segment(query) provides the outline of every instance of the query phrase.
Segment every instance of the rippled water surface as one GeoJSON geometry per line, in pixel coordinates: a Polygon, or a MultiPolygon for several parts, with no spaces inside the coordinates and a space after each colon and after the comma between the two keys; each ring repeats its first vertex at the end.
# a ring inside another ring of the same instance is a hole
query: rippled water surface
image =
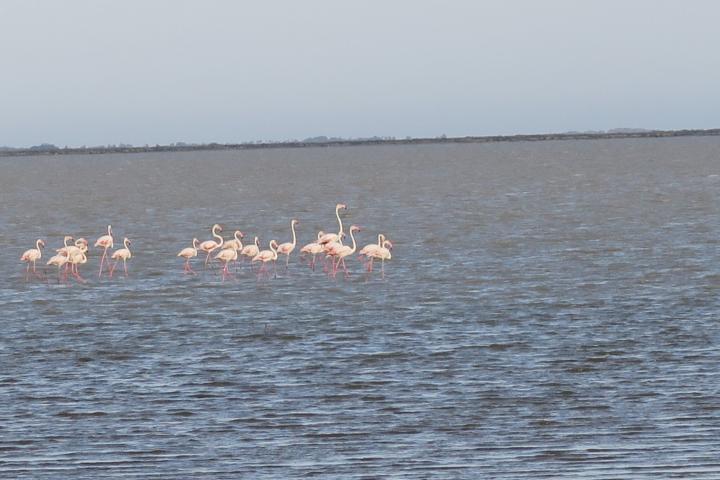
{"type": "Polygon", "coordinates": [[[718,324],[720,272],[720,138],[678,138],[457,145],[350,147],[126,155],[0,158],[0,310],[0,478],[542,478],[720,478],[720,328],[718,324]],[[250,237],[290,241],[289,220],[299,218],[299,242],[311,242],[318,230],[337,231],[333,205],[347,202],[346,226],[360,224],[359,244],[371,243],[381,231],[394,241],[393,259],[386,264],[386,279],[364,277],[357,259],[348,262],[351,278],[332,280],[292,259],[288,273],[280,267],[277,278],[258,281],[245,265],[225,283],[212,270],[196,276],[182,275],[182,261],[174,255],[194,237],[207,240],[212,223],[222,223],[226,237],[238,227],[250,237]],[[111,222],[116,237],[133,239],[129,278],[97,279],[99,251],[94,248],[83,272],[88,284],[59,285],[50,269],[46,280],[25,281],[20,256],[38,237],[46,240],[45,260],[67,234],[96,239],[111,222]]]}

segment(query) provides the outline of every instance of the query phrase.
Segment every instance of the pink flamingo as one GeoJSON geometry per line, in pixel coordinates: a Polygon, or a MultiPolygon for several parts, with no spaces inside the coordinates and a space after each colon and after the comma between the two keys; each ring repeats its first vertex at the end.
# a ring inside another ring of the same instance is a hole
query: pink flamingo
{"type": "Polygon", "coordinates": [[[65,269],[64,276],[67,280],[68,269],[73,266],[70,260],[70,255],[78,255],[81,253],[87,253],[88,249],[88,241],[84,238],[80,238],[74,241],[74,245],[68,245],[68,241],[73,240],[73,236],[64,236],[64,247],[57,250],[59,255],[63,255],[68,259],[64,264],[65,269]]]}
{"type": "MultiPolygon", "coordinates": [[[[260,251],[260,240],[256,235],[254,238],[254,243],[249,245],[244,246],[240,253],[240,254],[243,259],[246,257],[252,260],[260,251]]],[[[251,271],[253,268],[251,262],[251,271]]]]}
{"type": "Polygon", "coordinates": [[[317,254],[322,253],[324,249],[323,245],[319,243],[320,238],[324,235],[324,231],[318,231],[317,242],[312,242],[302,247],[300,251],[301,255],[301,259],[305,254],[312,254],[312,259],[310,262],[310,266],[313,271],[315,267],[316,259],[317,254]]]}
{"type": "Polygon", "coordinates": [[[266,266],[267,262],[273,261],[274,266],[273,270],[275,274],[275,263],[277,259],[277,252],[276,250],[277,244],[276,240],[271,240],[269,244],[269,250],[265,250],[261,251],[252,259],[252,263],[258,261],[262,262],[262,266],[257,272],[259,278],[260,274],[266,271],[266,266]]]}
{"type": "Polygon", "coordinates": [[[87,258],[86,253],[81,249],[69,251],[68,260],[69,265],[70,263],[70,269],[71,273],[76,280],[82,283],[86,283],[86,280],[79,274],[79,270],[78,265],[87,263],[87,258]]]}
{"type": "Polygon", "coordinates": [[[294,250],[296,246],[296,233],[295,228],[300,222],[296,219],[291,220],[292,239],[293,238],[292,242],[286,242],[278,246],[277,249],[278,254],[286,255],[286,271],[289,266],[289,259],[290,255],[294,250]]]}
{"type": "Polygon", "coordinates": [[[187,247],[181,250],[176,256],[185,258],[184,271],[185,274],[195,274],[196,272],[191,268],[190,263],[190,259],[198,255],[198,245],[197,247],[198,239],[193,237],[192,247],[187,247]]]}
{"type": "Polygon", "coordinates": [[[227,278],[226,277],[231,275],[228,268],[229,263],[237,260],[238,254],[237,249],[233,248],[223,248],[214,258],[224,262],[224,267],[222,271],[223,281],[227,278]]]}
{"type": "Polygon", "coordinates": [[[341,209],[346,210],[347,206],[344,204],[337,203],[336,206],[335,212],[337,220],[338,220],[339,228],[338,234],[328,233],[324,234],[318,239],[318,243],[324,245],[330,242],[341,242],[341,238],[343,234],[343,228],[342,221],[340,217],[339,212],[341,209]]]}
{"type": "Polygon", "coordinates": [[[382,245],[379,249],[375,249],[370,252],[367,256],[369,259],[367,269],[368,273],[373,272],[373,259],[381,259],[381,275],[384,279],[384,261],[392,259],[391,252],[393,247],[392,243],[388,240],[384,240],[382,245]]]}
{"type": "Polygon", "coordinates": [[[386,238],[384,234],[380,233],[378,236],[378,242],[365,245],[358,253],[359,256],[363,256],[366,255],[372,251],[382,247],[383,242],[386,238]]]}
{"type": "Polygon", "coordinates": [[[339,265],[342,264],[345,274],[346,279],[349,275],[345,262],[345,257],[349,256],[355,253],[357,247],[355,238],[354,233],[361,230],[357,225],[352,225],[349,231],[352,241],[352,247],[346,246],[342,246],[337,248],[330,252],[331,255],[337,258],[337,259],[333,267],[333,271],[332,274],[335,278],[339,265]]]}
{"type": "Polygon", "coordinates": [[[128,277],[127,262],[132,256],[129,246],[131,242],[126,236],[123,241],[124,248],[116,250],[112,255],[111,259],[115,260],[110,271],[110,278],[112,278],[113,273],[120,260],[123,260],[125,277],[128,277]]]}
{"type": "Polygon", "coordinates": [[[211,254],[215,250],[219,248],[224,244],[224,239],[215,231],[222,232],[222,227],[218,224],[214,224],[211,230],[212,232],[212,236],[220,240],[219,241],[209,240],[203,242],[199,245],[199,249],[207,253],[205,264],[206,268],[211,254]]]}
{"type": "MultiPolygon", "coordinates": [[[[99,273],[97,278],[100,278],[102,274],[103,268],[104,263],[107,255],[107,251],[109,248],[113,248],[114,244],[111,227],[111,225],[107,225],[107,234],[100,237],[95,243],[94,247],[99,247],[104,249],[103,254],[101,260],[99,273]]],[[[108,265],[109,267],[109,260],[108,265]]]]}
{"type": "Polygon", "coordinates": [[[58,253],[52,257],[48,260],[47,265],[54,265],[58,267],[58,284],[61,280],[61,272],[62,268],[66,266],[69,260],[69,254],[66,250],[64,253],[58,253]]]}
{"type": "Polygon", "coordinates": [[[45,242],[41,239],[36,239],[36,248],[27,250],[21,255],[20,260],[23,262],[27,262],[26,277],[26,281],[29,281],[31,263],[32,265],[32,271],[33,275],[37,275],[36,268],[36,262],[41,259],[42,255],[41,248],[45,246],[45,242]]]}
{"type": "Polygon", "coordinates": [[[240,251],[243,249],[243,245],[241,239],[244,238],[244,234],[240,230],[236,230],[233,235],[233,239],[224,242],[222,246],[223,249],[229,249],[231,248],[240,251]]]}

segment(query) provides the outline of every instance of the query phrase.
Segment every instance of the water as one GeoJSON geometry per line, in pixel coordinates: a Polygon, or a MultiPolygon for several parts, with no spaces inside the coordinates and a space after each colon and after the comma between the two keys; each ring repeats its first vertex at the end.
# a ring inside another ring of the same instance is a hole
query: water
{"type": "Polygon", "coordinates": [[[719,261],[720,137],[458,145],[388,146],[125,155],[0,158],[0,305],[3,319],[0,340],[0,478],[384,478],[636,478],[720,476],[719,261]],[[246,268],[224,283],[217,275],[182,276],[182,259],[173,256],[193,238],[208,239],[212,223],[224,224],[226,238],[238,227],[250,238],[290,240],[289,219],[300,218],[299,242],[310,242],[318,230],[335,231],[334,204],[347,202],[346,226],[360,224],[359,244],[374,242],[378,232],[385,232],[395,245],[385,281],[364,278],[357,260],[350,261],[351,278],[333,280],[292,260],[289,272],[259,283],[246,268]],[[98,249],[83,270],[90,283],[70,287],[39,281],[25,282],[19,255],[40,236],[49,243],[44,258],[69,234],[95,240],[111,222],[116,237],[133,239],[130,276],[97,281],[98,249]]]}

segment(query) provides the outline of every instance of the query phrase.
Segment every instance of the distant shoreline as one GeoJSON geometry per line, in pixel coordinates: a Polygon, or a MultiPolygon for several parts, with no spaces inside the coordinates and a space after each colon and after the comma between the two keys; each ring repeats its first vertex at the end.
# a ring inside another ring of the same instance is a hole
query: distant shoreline
{"type": "Polygon", "coordinates": [[[442,137],[393,139],[357,139],[318,141],[298,141],[227,144],[213,143],[205,144],[103,147],[67,148],[51,148],[47,149],[29,148],[0,150],[0,157],[20,156],[130,153],[213,151],[224,150],[241,150],[351,146],[378,145],[413,145],[513,142],[564,140],[586,140],[609,139],[681,137],[694,136],[720,136],[720,128],[716,129],[670,130],[653,130],[634,132],[594,133],[557,133],[490,136],[442,137]]]}

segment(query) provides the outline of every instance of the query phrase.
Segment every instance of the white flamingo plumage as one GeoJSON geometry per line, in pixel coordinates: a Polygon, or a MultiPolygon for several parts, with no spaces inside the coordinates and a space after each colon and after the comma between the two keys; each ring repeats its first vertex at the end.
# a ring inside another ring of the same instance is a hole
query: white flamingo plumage
{"type": "Polygon", "coordinates": [[[350,228],[349,233],[352,240],[352,247],[344,245],[331,251],[329,254],[337,259],[333,267],[332,275],[335,276],[341,263],[343,267],[346,279],[349,275],[349,271],[347,269],[345,262],[345,257],[352,255],[356,250],[356,240],[353,234],[361,230],[359,226],[353,225],[350,228]]]}
{"type": "Polygon", "coordinates": [[[193,238],[192,247],[187,247],[181,250],[177,255],[178,257],[182,257],[186,260],[184,264],[184,273],[188,273],[195,274],[190,265],[190,259],[198,255],[198,242],[199,242],[197,238],[193,238]]]}
{"type": "Polygon", "coordinates": [[[388,240],[384,240],[382,245],[379,249],[374,249],[366,255],[369,259],[367,267],[368,272],[373,272],[373,261],[377,259],[381,260],[381,275],[384,279],[384,261],[392,259],[391,251],[393,247],[392,243],[388,240]]]}
{"type": "MultiPolygon", "coordinates": [[[[113,240],[111,225],[107,225],[107,234],[99,237],[95,243],[95,247],[103,248],[103,254],[101,258],[100,268],[98,278],[100,278],[102,274],[104,264],[107,256],[107,250],[114,247],[114,238],[113,240]]],[[[108,267],[110,262],[108,260],[108,267]]]]}
{"type": "Polygon", "coordinates": [[[127,261],[133,256],[128,246],[132,243],[126,236],[123,241],[124,248],[116,250],[113,254],[111,258],[115,261],[110,271],[110,277],[112,278],[113,273],[119,262],[122,259],[124,267],[124,272],[126,277],[128,276],[127,261]]]}
{"type": "Polygon", "coordinates": [[[222,232],[222,227],[218,224],[214,224],[211,230],[212,232],[212,236],[218,239],[218,241],[212,240],[203,241],[198,248],[207,254],[205,262],[205,267],[208,264],[211,253],[215,250],[222,247],[224,240],[222,236],[220,236],[218,232],[222,232]]]}
{"type": "Polygon", "coordinates": [[[300,251],[301,257],[306,254],[312,255],[312,259],[310,262],[310,267],[314,270],[317,255],[323,252],[324,248],[319,242],[320,238],[324,235],[324,231],[319,231],[317,237],[317,241],[309,243],[302,247],[300,251]]]}
{"type": "Polygon", "coordinates": [[[26,281],[29,279],[30,271],[32,264],[32,273],[36,275],[36,262],[41,259],[42,255],[41,249],[45,246],[45,242],[41,239],[36,239],[36,248],[26,250],[21,256],[20,260],[27,263],[26,276],[26,281]]]}
{"type": "Polygon", "coordinates": [[[297,242],[296,237],[296,233],[295,228],[300,222],[296,219],[292,219],[291,223],[292,237],[293,238],[292,242],[287,242],[280,244],[277,248],[277,253],[279,254],[286,255],[286,271],[289,265],[289,260],[290,254],[294,251],[297,242]]]}
{"type": "MultiPolygon", "coordinates": [[[[277,244],[277,240],[271,240],[269,243],[269,250],[261,250],[252,260],[252,264],[258,261],[262,262],[262,266],[258,272],[258,276],[266,270],[266,264],[271,261],[275,264],[278,255],[276,250],[277,244]]],[[[275,265],[273,270],[275,274],[275,265]]]]}
{"type": "Polygon", "coordinates": [[[237,260],[238,254],[237,249],[233,248],[223,248],[214,258],[225,263],[222,272],[223,278],[223,282],[226,277],[230,275],[228,267],[229,263],[237,260]]]}

